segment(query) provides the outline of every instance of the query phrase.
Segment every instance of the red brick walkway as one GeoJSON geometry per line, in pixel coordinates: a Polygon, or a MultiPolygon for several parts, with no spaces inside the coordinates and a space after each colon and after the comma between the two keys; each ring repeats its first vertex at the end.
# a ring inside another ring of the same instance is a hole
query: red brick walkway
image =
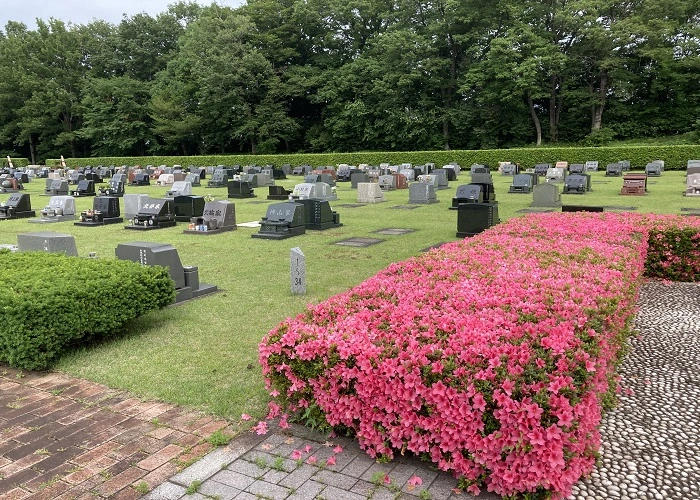
{"type": "Polygon", "coordinates": [[[156,401],[144,401],[98,384],[55,373],[26,373],[0,364],[0,499],[83,499],[106,498],[125,499],[138,498],[142,493],[155,487],[213,448],[207,439],[213,432],[221,429],[229,435],[237,434],[236,424],[156,401]]]}

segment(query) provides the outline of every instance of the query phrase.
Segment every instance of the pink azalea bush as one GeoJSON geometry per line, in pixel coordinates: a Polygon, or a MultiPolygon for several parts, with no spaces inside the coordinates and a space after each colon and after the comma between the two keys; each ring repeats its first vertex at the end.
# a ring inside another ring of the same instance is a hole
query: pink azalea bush
{"type": "Polygon", "coordinates": [[[371,457],[388,457],[409,451],[432,461],[442,470],[452,471],[470,491],[477,493],[481,487],[505,496],[527,493],[540,498],[569,496],[573,483],[592,470],[600,444],[598,427],[605,404],[614,400],[617,367],[625,347],[646,262],[655,261],[654,272],[670,270],[682,277],[699,276],[697,253],[682,253],[675,232],[686,232],[697,247],[700,224],[689,218],[627,214],[551,213],[512,219],[470,239],[459,241],[389,267],[349,291],[326,300],[271,330],[260,345],[259,355],[268,388],[277,396],[269,416],[288,415],[309,423],[352,432],[371,457]]]}

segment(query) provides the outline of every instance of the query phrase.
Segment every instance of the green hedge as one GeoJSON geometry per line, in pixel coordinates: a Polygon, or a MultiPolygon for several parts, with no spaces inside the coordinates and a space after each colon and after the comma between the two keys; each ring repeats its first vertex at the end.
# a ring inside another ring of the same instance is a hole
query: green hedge
{"type": "Polygon", "coordinates": [[[78,343],[111,335],[121,330],[126,322],[151,310],[162,308],[175,300],[175,285],[166,269],[158,266],[144,266],[130,261],[91,259],[39,252],[1,252],[0,257],[0,289],[4,291],[0,311],[0,360],[15,367],[32,370],[44,369],[69,347],[78,343]]]}
{"type": "MultiPolygon", "coordinates": [[[[29,165],[29,161],[27,158],[23,158],[11,157],[12,162],[14,167],[17,168],[27,167],[29,165]]],[[[2,165],[9,167],[9,165],[6,157],[2,157],[2,165]]]]}
{"type": "MultiPolygon", "coordinates": [[[[606,164],[628,159],[633,167],[642,168],[648,163],[654,160],[664,160],[666,170],[685,170],[688,159],[700,159],[700,145],[675,145],[670,146],[581,147],[500,149],[502,150],[462,150],[440,151],[387,152],[324,153],[320,154],[256,155],[165,156],[131,157],[74,158],[65,160],[69,167],[78,167],[102,165],[173,165],[178,164],[183,166],[244,165],[254,164],[279,166],[287,163],[293,165],[309,164],[313,166],[334,165],[342,163],[353,165],[364,163],[372,165],[383,163],[397,164],[402,163],[422,164],[431,162],[439,166],[455,161],[464,168],[474,163],[488,164],[494,169],[500,161],[511,161],[519,163],[525,167],[531,167],[538,163],[554,163],[558,161],[568,161],[572,163],[583,163],[590,160],[598,161],[603,169],[606,164]]],[[[46,165],[55,166],[60,165],[60,160],[48,159],[46,165]]]]}

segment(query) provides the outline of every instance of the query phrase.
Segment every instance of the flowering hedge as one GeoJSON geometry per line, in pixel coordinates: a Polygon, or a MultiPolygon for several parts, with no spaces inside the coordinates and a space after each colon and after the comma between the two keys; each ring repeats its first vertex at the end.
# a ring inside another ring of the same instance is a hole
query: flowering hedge
{"type": "Polygon", "coordinates": [[[697,248],[700,220],[688,218],[624,214],[556,213],[512,219],[470,239],[452,243],[415,258],[391,266],[347,292],[314,306],[270,331],[260,345],[260,358],[267,385],[278,402],[271,402],[269,417],[300,418],[304,422],[353,432],[371,457],[388,457],[408,451],[433,461],[441,470],[451,470],[473,494],[483,487],[502,495],[529,493],[531,497],[561,497],[570,494],[573,483],[593,468],[600,443],[598,427],[604,405],[614,399],[617,366],[624,351],[645,266],[656,275],[698,279],[699,273],[697,248]],[[690,240],[695,246],[691,253],[686,246],[690,240]]]}

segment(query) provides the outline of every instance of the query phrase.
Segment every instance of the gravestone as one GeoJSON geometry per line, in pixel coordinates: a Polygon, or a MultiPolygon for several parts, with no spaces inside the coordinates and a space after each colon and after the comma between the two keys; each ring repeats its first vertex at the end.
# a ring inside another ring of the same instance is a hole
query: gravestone
{"type": "Polygon", "coordinates": [[[90,180],[82,180],[78,182],[77,189],[72,191],[71,195],[75,197],[84,197],[95,196],[96,194],[95,190],[94,181],[90,180]]]}
{"type": "Polygon", "coordinates": [[[455,208],[461,204],[470,203],[484,203],[484,190],[482,184],[467,184],[458,186],[455,195],[452,200],[452,207],[455,208]]]}
{"type": "Polygon", "coordinates": [[[394,173],[396,174],[390,174],[395,178],[394,183],[395,187],[397,190],[402,189],[408,189],[408,182],[407,177],[399,173],[394,173]]]}
{"type": "Polygon", "coordinates": [[[539,176],[546,176],[549,169],[552,168],[552,165],[548,163],[544,163],[540,164],[536,164],[534,168],[534,172],[539,176]]]}
{"type": "Polygon", "coordinates": [[[299,295],[306,295],[306,271],[305,256],[299,247],[295,247],[290,250],[290,282],[292,294],[299,295]]]}
{"type": "Polygon", "coordinates": [[[107,188],[99,188],[100,195],[105,196],[115,196],[120,197],[124,195],[125,191],[124,186],[125,186],[126,174],[115,174],[110,180],[107,188]]]}
{"type": "Polygon", "coordinates": [[[430,175],[431,175],[437,178],[437,189],[440,190],[449,189],[448,177],[446,171],[443,169],[433,169],[430,175]]]}
{"type": "Polygon", "coordinates": [[[49,179],[56,180],[61,180],[61,174],[55,171],[51,171],[53,172],[49,172],[48,177],[49,179]]]}
{"type": "Polygon", "coordinates": [[[532,191],[533,195],[533,200],[530,206],[533,207],[560,207],[562,204],[558,185],[551,183],[545,183],[543,184],[539,184],[534,186],[532,191]]]}
{"type": "Polygon", "coordinates": [[[281,164],[280,170],[282,171],[286,179],[286,176],[291,174],[292,168],[290,164],[283,164],[282,166],[281,164]]]}
{"type": "Polygon", "coordinates": [[[435,189],[432,184],[417,182],[409,183],[409,195],[408,204],[429,204],[438,203],[435,189]]]}
{"type": "Polygon", "coordinates": [[[194,217],[202,217],[204,212],[205,202],[204,197],[191,195],[180,195],[173,198],[175,214],[175,220],[181,222],[189,222],[194,217]]]}
{"type": "MultiPolygon", "coordinates": [[[[688,170],[696,168],[700,168],[700,160],[688,160],[687,162],[686,169],[688,170]]],[[[696,173],[698,172],[694,172],[692,173],[696,173]]],[[[663,166],[662,169],[663,171],[663,166]]]]}
{"type": "Polygon", "coordinates": [[[304,216],[304,206],[298,203],[290,202],[278,203],[268,206],[266,216],[262,219],[259,232],[250,236],[254,238],[271,239],[284,239],[305,233],[304,216]]]}
{"type": "Polygon", "coordinates": [[[512,163],[507,163],[501,166],[501,175],[506,176],[514,176],[518,174],[519,172],[519,167],[512,163]]]}
{"type": "Polygon", "coordinates": [[[192,194],[192,187],[191,183],[183,181],[177,181],[172,184],[171,189],[166,192],[166,197],[188,196],[192,194]]]}
{"type": "Polygon", "coordinates": [[[130,182],[130,185],[135,186],[145,186],[150,185],[150,179],[148,174],[146,173],[135,173],[134,176],[133,181],[130,182]]]}
{"type": "Polygon", "coordinates": [[[193,187],[202,185],[201,184],[201,179],[199,174],[195,172],[191,172],[187,174],[186,175],[184,179],[185,182],[189,182],[193,187]]]}
{"type": "Polygon", "coordinates": [[[228,182],[228,198],[244,199],[245,198],[255,198],[256,196],[250,182],[246,181],[238,180],[232,180],[228,182]]]}
{"type": "Polygon", "coordinates": [[[47,179],[47,186],[44,192],[45,195],[50,196],[67,196],[69,193],[69,187],[68,182],[63,180],[57,179],[47,179]]]}
{"type": "Polygon", "coordinates": [[[564,171],[568,170],[569,163],[567,162],[569,161],[557,161],[555,164],[555,168],[560,168],[564,169],[564,171]]]}
{"type": "Polygon", "coordinates": [[[623,184],[620,195],[627,195],[642,196],[647,194],[647,175],[643,174],[627,174],[623,176],[623,184]]]}
{"type": "Polygon", "coordinates": [[[447,177],[448,181],[454,181],[458,179],[459,168],[457,165],[451,164],[446,164],[448,165],[443,165],[442,170],[443,168],[446,172],[447,177]]]}
{"type": "Polygon", "coordinates": [[[6,201],[0,203],[0,220],[6,220],[23,218],[36,217],[36,212],[31,209],[31,200],[29,194],[21,194],[17,193],[11,195],[6,201]]]}
{"type": "Polygon", "coordinates": [[[470,175],[472,175],[476,173],[488,173],[490,170],[488,166],[484,164],[472,164],[470,168],[470,175]]]}
{"type": "Polygon", "coordinates": [[[292,173],[292,175],[305,175],[311,172],[312,169],[310,165],[305,164],[293,168],[292,173]]]}
{"type": "Polygon", "coordinates": [[[438,181],[439,181],[438,177],[431,174],[423,174],[418,176],[417,181],[418,182],[430,184],[431,184],[437,192],[438,189],[438,181]]]}
{"type": "Polygon", "coordinates": [[[220,201],[211,201],[206,203],[201,217],[195,217],[191,219],[188,228],[182,232],[189,234],[204,234],[209,235],[237,229],[235,211],[235,204],[227,200],[220,201]]]}
{"type": "Polygon", "coordinates": [[[650,163],[645,166],[645,174],[650,177],[657,177],[661,176],[661,165],[657,163],[650,163]]]}
{"type": "Polygon", "coordinates": [[[394,176],[390,174],[386,175],[381,175],[378,180],[378,184],[383,191],[391,191],[396,190],[396,182],[394,176]]]}
{"type": "Polygon", "coordinates": [[[700,172],[696,173],[688,174],[686,181],[686,187],[685,196],[700,196],[700,172]]]}
{"type": "Polygon", "coordinates": [[[77,185],[80,181],[84,180],[85,178],[84,174],[76,170],[71,170],[73,171],[69,171],[68,178],[68,183],[73,185],[77,185]]]}
{"type": "Polygon", "coordinates": [[[585,194],[588,189],[590,181],[590,177],[582,174],[572,174],[565,177],[564,188],[562,194],[585,194]]]}
{"type": "Polygon", "coordinates": [[[54,253],[62,253],[69,256],[78,256],[75,240],[73,235],[46,231],[42,232],[22,233],[17,235],[18,251],[34,251],[54,253]]]}
{"type": "Polygon", "coordinates": [[[700,163],[696,165],[689,165],[687,168],[686,172],[686,176],[687,176],[695,174],[700,173],[700,163]]]}
{"type": "Polygon", "coordinates": [[[412,169],[401,169],[400,171],[399,169],[399,174],[404,176],[408,182],[416,180],[415,179],[415,171],[412,169]]]}
{"type": "Polygon", "coordinates": [[[129,224],[125,226],[126,229],[141,230],[153,230],[176,226],[175,216],[174,201],[171,199],[147,198],[144,202],[137,215],[128,221],[129,224]]]}
{"type": "Polygon", "coordinates": [[[278,200],[280,201],[289,200],[289,197],[292,193],[292,191],[286,189],[282,186],[269,186],[268,189],[269,190],[267,198],[269,200],[278,200]]]}
{"type": "Polygon", "coordinates": [[[358,184],[363,183],[369,183],[369,174],[366,172],[356,172],[351,174],[350,178],[351,184],[351,189],[358,189],[358,184]]]}
{"type": "Polygon", "coordinates": [[[546,182],[551,183],[555,183],[562,182],[564,178],[566,170],[564,167],[555,167],[548,169],[546,176],[546,182]]]}
{"type": "Polygon", "coordinates": [[[169,244],[153,242],[142,242],[120,243],[115,250],[116,259],[127,260],[138,263],[143,266],[156,265],[167,268],[171,278],[175,283],[176,298],[175,303],[180,302],[206,294],[216,292],[217,286],[199,283],[198,267],[194,266],[183,266],[176,249],[169,244]]]}
{"type": "Polygon", "coordinates": [[[585,172],[598,171],[599,163],[598,161],[586,161],[584,165],[585,172]]]}
{"type": "Polygon", "coordinates": [[[124,202],[124,217],[128,220],[133,219],[138,213],[140,209],[148,198],[150,197],[146,194],[126,194],[123,196],[124,202]]]}
{"type": "Polygon", "coordinates": [[[346,164],[340,164],[336,173],[336,181],[343,182],[350,182],[350,177],[352,170],[350,166],[346,164]]]}
{"type": "Polygon", "coordinates": [[[270,170],[268,174],[267,170],[253,175],[255,179],[253,187],[265,187],[274,185],[275,183],[270,170]]]}
{"type": "Polygon", "coordinates": [[[222,168],[218,168],[214,170],[211,180],[208,181],[207,187],[213,188],[218,187],[223,187],[227,186],[228,180],[228,173],[222,168]]]}
{"type": "Polygon", "coordinates": [[[119,197],[113,196],[96,196],[93,201],[93,209],[82,211],[80,215],[80,220],[73,225],[81,226],[98,226],[123,222],[123,218],[120,213],[119,197]]]}
{"type": "Polygon", "coordinates": [[[618,163],[611,163],[606,165],[606,171],[605,176],[621,176],[622,174],[622,166],[618,163]]]}
{"type": "MultiPolygon", "coordinates": [[[[533,176],[526,174],[518,174],[514,176],[513,181],[509,189],[509,193],[522,193],[526,194],[531,192],[533,187],[533,176]]],[[[537,178],[536,174],[534,177],[537,178]]]]}
{"type": "Polygon", "coordinates": [[[174,176],[174,174],[170,173],[164,173],[159,176],[157,181],[156,182],[157,185],[162,186],[168,186],[172,185],[175,181],[174,176]]]}
{"type": "Polygon", "coordinates": [[[585,172],[585,168],[584,164],[577,164],[575,163],[570,165],[569,169],[569,173],[572,174],[582,174],[585,172]]]}
{"type": "Polygon", "coordinates": [[[294,201],[304,206],[304,225],[307,230],[324,230],[342,226],[339,219],[339,214],[331,209],[329,202],[325,200],[313,199],[302,199],[294,201]]]}
{"type": "Polygon", "coordinates": [[[665,161],[663,160],[655,160],[650,163],[658,164],[660,165],[660,169],[662,173],[663,172],[665,167],[665,161]]]}
{"type": "Polygon", "coordinates": [[[380,203],[385,201],[384,193],[380,187],[377,183],[358,183],[358,192],[357,203],[380,203]]]}
{"type": "Polygon", "coordinates": [[[72,220],[76,219],[76,214],[75,199],[71,196],[53,196],[46,207],[40,211],[40,217],[38,218],[31,219],[27,222],[38,223],[51,223],[72,220]]]}
{"type": "Polygon", "coordinates": [[[617,163],[619,163],[621,167],[623,172],[628,171],[630,171],[631,167],[631,162],[628,160],[622,160],[617,163]]]}

